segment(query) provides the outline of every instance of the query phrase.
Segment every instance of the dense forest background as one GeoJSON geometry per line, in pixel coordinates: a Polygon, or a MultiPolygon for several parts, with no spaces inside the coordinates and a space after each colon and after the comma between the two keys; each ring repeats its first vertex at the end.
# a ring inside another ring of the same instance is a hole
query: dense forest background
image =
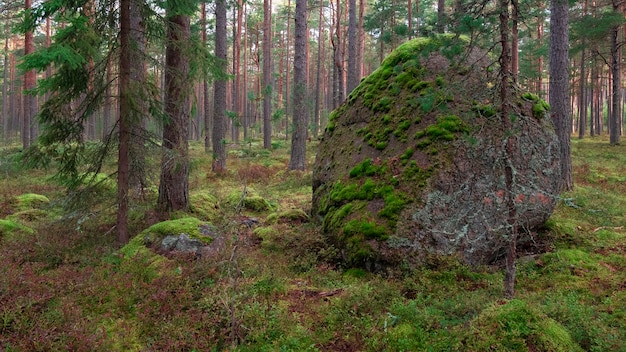
{"type": "MultiPolygon", "coordinates": [[[[99,104],[90,108],[82,130],[84,140],[104,139],[115,126],[118,114],[120,66],[116,56],[120,48],[119,3],[107,1],[51,2],[3,2],[1,37],[4,43],[2,66],[2,138],[5,145],[21,141],[26,148],[42,133],[36,115],[57,88],[40,80],[52,77],[68,65],[85,65],[89,77],[67,77],[90,81],[86,90],[100,90],[92,94],[99,104]],[[29,60],[24,56],[34,52],[41,52],[29,60]]],[[[279,3],[247,1],[226,2],[225,71],[221,73],[216,53],[215,3],[190,2],[186,15],[190,17],[190,39],[203,45],[184,48],[184,55],[193,61],[190,75],[193,85],[190,99],[189,140],[211,139],[213,115],[213,81],[222,74],[226,74],[226,139],[229,143],[270,134],[273,139],[288,138],[293,131],[294,100],[295,0],[279,3]]],[[[500,7],[495,2],[477,1],[349,1],[309,1],[306,5],[305,55],[307,59],[304,67],[306,126],[311,136],[317,137],[325,125],[329,112],[338,106],[360,79],[373,71],[387,54],[405,40],[440,32],[452,32],[467,35],[477,44],[498,51],[499,39],[497,24],[500,7]]],[[[621,65],[624,7],[621,2],[595,2],[581,1],[570,4],[570,103],[572,112],[572,131],[580,136],[607,133],[613,128],[621,132],[621,114],[612,110],[623,110],[623,87],[617,84],[617,102],[613,104],[613,81],[619,82],[623,74],[621,65]],[[610,123],[612,116],[618,116],[616,126],[610,123]],[[613,80],[611,70],[619,73],[613,80]]],[[[520,88],[547,98],[549,77],[549,3],[538,1],[511,2],[513,70],[520,88]]],[[[131,15],[142,29],[141,48],[146,87],[156,99],[164,100],[166,79],[164,15],[168,5],[163,2],[136,2],[137,12],[131,15]]],[[[148,118],[143,126],[153,132],[159,131],[160,121],[148,118]]],[[[73,109],[77,111],[80,104],[75,101],[73,109]]]]}

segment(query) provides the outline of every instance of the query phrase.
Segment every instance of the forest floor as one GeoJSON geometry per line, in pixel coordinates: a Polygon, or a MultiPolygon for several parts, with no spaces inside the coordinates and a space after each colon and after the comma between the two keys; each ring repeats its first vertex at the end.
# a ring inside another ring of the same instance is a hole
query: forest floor
{"type": "MultiPolygon", "coordinates": [[[[53,170],[24,169],[16,159],[19,150],[7,148],[0,153],[0,351],[493,351],[626,351],[626,145],[610,146],[604,137],[572,141],[575,189],[563,195],[543,234],[545,253],[525,253],[518,261],[516,299],[503,300],[503,271],[498,265],[470,268],[451,258],[413,270],[400,269],[381,275],[342,267],[333,261],[338,253],[306,216],[311,205],[311,172],[287,171],[289,144],[276,142],[272,151],[262,150],[257,142],[230,148],[227,173],[218,176],[211,172],[211,156],[203,154],[201,145],[192,145],[191,199],[195,212],[188,214],[175,213],[173,217],[194,216],[212,223],[225,240],[221,251],[209,258],[120,249],[115,247],[115,182],[102,182],[102,188],[75,204],[71,213],[62,210],[72,205],[65,191],[50,178],[53,170]],[[244,192],[262,201],[248,206],[240,200],[244,192]]],[[[156,189],[147,189],[133,199],[130,228],[135,235],[155,222],[156,189]]],[[[312,165],[316,143],[309,144],[309,161],[312,165]]]]}

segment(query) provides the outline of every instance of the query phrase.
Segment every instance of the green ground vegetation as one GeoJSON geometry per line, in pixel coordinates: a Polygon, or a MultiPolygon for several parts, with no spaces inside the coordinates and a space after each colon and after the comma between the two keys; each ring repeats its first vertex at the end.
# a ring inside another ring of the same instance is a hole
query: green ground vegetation
{"type": "MultiPolygon", "coordinates": [[[[130,230],[137,236],[124,248],[115,248],[115,208],[106,204],[69,215],[60,210],[66,193],[50,180],[50,170],[21,170],[13,149],[0,152],[0,340],[4,351],[219,351],[472,351],[626,351],[626,146],[609,146],[606,137],[571,141],[576,188],[562,196],[545,232],[535,234],[536,247],[520,248],[515,300],[503,300],[501,267],[467,267],[453,258],[434,258],[426,265],[411,271],[398,268],[379,275],[341,265],[341,254],[324,236],[319,225],[308,217],[311,205],[311,172],[287,171],[289,149],[284,145],[266,153],[249,146],[229,146],[228,172],[218,176],[210,171],[211,159],[200,144],[191,144],[192,168],[190,184],[193,207],[190,214],[176,214],[167,225],[187,226],[210,221],[226,242],[210,257],[195,258],[187,255],[161,255],[143,245],[140,234],[159,222],[152,211],[156,195],[150,192],[132,199],[130,230]],[[240,205],[244,189],[252,189],[269,207],[249,207],[240,205]],[[41,198],[32,194],[45,196],[50,202],[26,201],[41,198]],[[34,216],[15,216],[36,209],[34,216]]],[[[342,223],[344,235],[355,237],[358,255],[369,255],[359,239],[384,238],[386,222],[376,223],[369,218],[352,219],[355,209],[364,205],[362,187],[371,187],[389,206],[389,217],[401,207],[402,200],[385,199],[395,192],[384,183],[385,165],[371,162],[355,167],[348,181],[360,187],[338,189],[336,210],[323,226],[342,223]],[[342,205],[341,197],[354,199],[342,205]]],[[[309,147],[309,163],[314,159],[315,141],[309,147]]],[[[413,174],[399,177],[419,177],[419,169],[413,174]]],[[[413,151],[406,149],[407,161],[413,151]]]]}

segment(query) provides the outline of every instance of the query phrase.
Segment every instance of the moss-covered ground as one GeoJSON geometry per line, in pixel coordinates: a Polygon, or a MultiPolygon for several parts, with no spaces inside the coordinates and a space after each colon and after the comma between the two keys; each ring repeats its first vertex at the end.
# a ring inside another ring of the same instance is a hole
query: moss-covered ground
{"type": "MultiPolygon", "coordinates": [[[[576,189],[563,195],[546,231],[536,240],[547,253],[536,254],[520,248],[515,300],[503,300],[501,267],[468,268],[453,258],[433,258],[428,265],[409,272],[400,268],[383,276],[340,266],[337,260],[341,255],[309,220],[311,197],[311,172],[287,172],[289,147],[279,142],[271,152],[250,146],[230,148],[227,173],[218,176],[210,171],[210,157],[203,154],[201,144],[192,144],[191,213],[172,213],[172,219],[195,219],[210,222],[225,240],[221,249],[199,259],[188,255],[160,255],[143,246],[137,237],[124,248],[115,248],[115,209],[103,204],[93,211],[62,215],[64,191],[49,180],[50,171],[20,169],[13,150],[0,151],[0,351],[495,351],[626,351],[626,146],[609,146],[606,138],[572,140],[576,189]]],[[[152,208],[157,195],[150,191],[132,200],[130,228],[136,235],[158,222],[152,208]]],[[[379,236],[382,230],[365,220],[343,230],[350,236],[379,236]]],[[[364,181],[380,171],[375,164],[365,163],[353,171],[353,178],[364,181]]],[[[309,163],[313,161],[316,143],[309,144],[309,163]]],[[[382,197],[394,195],[377,185],[382,197]]]]}

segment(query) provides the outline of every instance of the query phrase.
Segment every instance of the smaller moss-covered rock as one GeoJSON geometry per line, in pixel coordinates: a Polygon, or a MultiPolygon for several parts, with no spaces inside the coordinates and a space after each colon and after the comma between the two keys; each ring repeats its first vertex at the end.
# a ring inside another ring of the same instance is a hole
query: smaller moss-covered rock
{"type": "Polygon", "coordinates": [[[227,203],[232,206],[238,209],[245,209],[256,212],[261,212],[271,210],[274,208],[269,201],[259,195],[253,188],[248,187],[241,191],[237,190],[230,193],[227,197],[227,203]]]}
{"type": "Polygon", "coordinates": [[[6,219],[0,219],[0,238],[6,236],[14,235],[22,233],[29,234],[35,233],[32,229],[21,224],[15,221],[10,220],[6,219]]]}
{"type": "Polygon", "coordinates": [[[43,195],[32,193],[27,193],[15,197],[11,203],[13,203],[14,211],[17,212],[29,209],[42,209],[49,205],[50,201],[49,198],[43,195]]]}
{"type": "Polygon", "coordinates": [[[215,221],[220,215],[219,208],[219,200],[213,195],[206,191],[202,191],[200,192],[191,194],[190,197],[191,210],[195,216],[201,219],[212,221],[215,221]]]}
{"type": "Polygon", "coordinates": [[[470,338],[465,346],[468,350],[485,351],[489,350],[506,351],[521,351],[571,352],[583,351],[581,347],[573,341],[568,331],[557,322],[521,300],[512,300],[504,303],[498,302],[487,308],[476,318],[470,324],[470,338]]]}
{"type": "Polygon", "coordinates": [[[290,209],[277,213],[273,213],[269,215],[266,219],[266,224],[287,223],[294,223],[298,224],[308,222],[309,220],[309,215],[301,209],[290,209]]]}
{"type": "Polygon", "coordinates": [[[159,243],[168,236],[178,236],[185,233],[189,238],[198,240],[208,245],[213,239],[210,235],[215,231],[210,224],[194,217],[187,217],[178,219],[165,221],[155,224],[141,232],[138,236],[142,239],[142,243],[149,246],[153,244],[159,243]]]}

